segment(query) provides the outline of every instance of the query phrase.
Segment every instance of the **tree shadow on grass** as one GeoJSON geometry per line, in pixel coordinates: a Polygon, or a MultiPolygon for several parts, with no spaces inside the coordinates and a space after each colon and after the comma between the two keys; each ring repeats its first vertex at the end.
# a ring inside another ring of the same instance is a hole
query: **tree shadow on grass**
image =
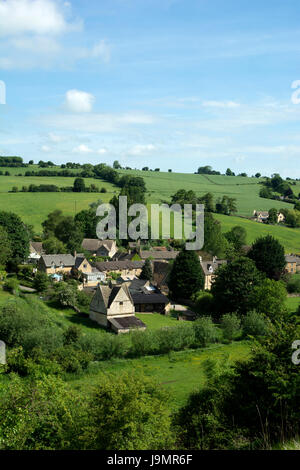
{"type": "Polygon", "coordinates": [[[89,318],[89,314],[83,310],[81,313],[77,313],[76,311],[69,307],[65,308],[58,304],[58,302],[52,301],[46,301],[47,305],[52,309],[54,309],[62,313],[65,319],[70,322],[75,324],[78,326],[84,326],[88,328],[107,332],[105,328],[93,321],[89,318]]]}

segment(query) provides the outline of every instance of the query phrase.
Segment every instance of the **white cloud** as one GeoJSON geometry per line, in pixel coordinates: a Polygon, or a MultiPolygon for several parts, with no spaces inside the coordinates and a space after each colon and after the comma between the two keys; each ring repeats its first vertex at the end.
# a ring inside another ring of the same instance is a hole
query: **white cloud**
{"type": "Polygon", "coordinates": [[[51,142],[55,143],[59,143],[64,141],[67,139],[64,136],[55,134],[50,132],[49,134],[49,138],[51,142]]]}
{"type": "Polygon", "coordinates": [[[104,62],[108,62],[110,61],[111,53],[111,48],[109,44],[104,40],[103,40],[96,44],[95,44],[90,53],[91,57],[97,58],[101,58],[104,62]]]}
{"type": "Polygon", "coordinates": [[[91,153],[94,151],[88,147],[88,146],[84,144],[80,144],[79,146],[74,148],[72,152],[75,153],[79,153],[86,154],[91,153]]]}
{"type": "Polygon", "coordinates": [[[132,113],[116,114],[81,113],[65,114],[59,114],[48,116],[42,118],[43,124],[54,129],[66,131],[93,133],[109,133],[123,130],[128,133],[129,128],[136,126],[149,125],[153,124],[156,118],[151,115],[138,112],[132,113]]]}
{"type": "Polygon", "coordinates": [[[0,47],[0,69],[8,70],[17,69],[29,69],[33,68],[46,69],[57,67],[73,67],[76,62],[83,60],[109,62],[112,50],[106,40],[99,40],[86,47],[82,47],[83,40],[76,41],[76,36],[72,35],[72,41],[64,42],[65,34],[73,32],[77,33],[83,30],[83,21],[79,19],[73,20],[71,6],[69,2],[64,3],[60,0],[0,0],[0,36],[1,40],[0,47]]]}
{"type": "Polygon", "coordinates": [[[41,149],[42,149],[43,152],[47,153],[51,151],[51,148],[49,146],[45,145],[43,145],[41,149]]]}
{"type": "Polygon", "coordinates": [[[105,148],[102,148],[98,150],[94,150],[89,147],[85,144],[80,144],[79,146],[74,148],[72,151],[73,153],[88,154],[92,153],[102,155],[108,152],[107,151],[105,148]]]}
{"type": "Polygon", "coordinates": [[[129,153],[136,156],[141,155],[143,155],[155,150],[156,150],[156,146],[155,146],[152,144],[147,144],[145,145],[140,144],[136,145],[130,149],[129,153]]]}
{"type": "Polygon", "coordinates": [[[66,94],[65,105],[68,110],[75,113],[87,113],[91,112],[94,104],[95,98],[92,94],[82,91],[77,90],[69,90],[66,94]]]}
{"type": "Polygon", "coordinates": [[[107,153],[107,150],[104,148],[102,148],[98,150],[97,153],[97,154],[102,155],[107,153]]]}
{"type": "Polygon", "coordinates": [[[225,108],[236,108],[240,106],[240,103],[239,103],[232,101],[205,101],[201,104],[205,107],[225,108]]]}
{"type": "Polygon", "coordinates": [[[65,19],[63,10],[58,6],[60,5],[52,0],[2,0],[0,4],[0,35],[2,36],[27,34],[28,33],[32,33],[40,35],[49,34],[59,34],[67,30],[69,26],[65,19]]]}

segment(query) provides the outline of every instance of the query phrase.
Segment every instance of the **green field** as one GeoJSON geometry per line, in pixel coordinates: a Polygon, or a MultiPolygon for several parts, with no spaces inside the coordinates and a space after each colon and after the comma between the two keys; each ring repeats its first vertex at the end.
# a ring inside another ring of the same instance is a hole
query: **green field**
{"type": "MultiPolygon", "coordinates": [[[[268,210],[273,207],[279,209],[284,207],[290,209],[292,205],[282,202],[264,199],[259,197],[260,183],[262,179],[251,178],[187,174],[181,173],[151,172],[144,172],[136,170],[120,170],[120,174],[129,174],[135,176],[142,176],[146,182],[147,190],[147,203],[154,203],[169,202],[172,195],[179,189],[193,190],[199,196],[209,192],[213,193],[215,200],[225,194],[237,199],[238,215],[243,217],[231,217],[220,215],[214,215],[222,224],[223,231],[228,231],[235,225],[242,225],[247,231],[248,237],[247,244],[252,243],[257,237],[271,233],[283,244],[287,253],[295,253],[300,252],[300,229],[291,229],[281,226],[270,226],[254,222],[244,218],[252,215],[254,209],[261,210],[268,210]]],[[[100,188],[105,187],[108,193],[7,193],[14,186],[21,188],[30,184],[53,184],[60,187],[73,185],[74,178],[48,177],[32,177],[16,176],[25,173],[28,168],[1,168],[2,171],[9,171],[12,176],[0,176],[0,209],[14,212],[21,216],[25,223],[33,226],[37,233],[41,233],[41,223],[52,210],[60,209],[67,215],[73,215],[80,210],[88,208],[89,204],[100,199],[104,202],[108,202],[114,194],[118,193],[119,189],[113,185],[98,179],[85,179],[86,185],[95,184],[100,188]]],[[[300,181],[293,188],[296,195],[300,190],[300,181]]],[[[29,168],[30,170],[36,171],[40,169],[36,165],[29,168]]],[[[58,168],[50,168],[49,170],[55,170],[58,168]]],[[[79,170],[72,170],[75,174],[79,170]]]]}
{"type": "Polygon", "coordinates": [[[294,229],[283,226],[276,225],[274,226],[256,222],[239,217],[220,215],[222,214],[214,214],[214,217],[221,222],[223,232],[227,232],[233,227],[237,225],[244,227],[247,232],[247,244],[250,244],[255,241],[258,237],[270,234],[279,240],[280,242],[285,248],[286,253],[300,253],[300,228],[294,229]]]}
{"type": "Polygon", "coordinates": [[[289,311],[293,313],[295,313],[298,309],[300,305],[300,297],[289,297],[287,300],[286,304],[289,311]]]}
{"type": "Polygon", "coordinates": [[[94,387],[101,384],[101,375],[104,373],[113,373],[118,374],[123,371],[139,371],[156,380],[160,386],[164,387],[170,392],[170,409],[173,410],[185,404],[190,393],[204,386],[206,380],[204,370],[204,362],[208,359],[215,361],[221,369],[226,364],[231,364],[238,360],[248,359],[250,351],[251,343],[246,341],[241,342],[237,342],[227,345],[217,345],[206,349],[202,349],[174,352],[169,355],[142,357],[138,359],[111,360],[91,365],[87,372],[78,378],[69,377],[70,384],[75,388],[79,390],[83,390],[87,393],[91,392],[94,387]]]}

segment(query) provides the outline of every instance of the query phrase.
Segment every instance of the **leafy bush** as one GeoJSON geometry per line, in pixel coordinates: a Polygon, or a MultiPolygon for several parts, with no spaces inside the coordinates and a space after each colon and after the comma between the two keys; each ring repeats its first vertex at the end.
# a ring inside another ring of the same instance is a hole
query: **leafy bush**
{"type": "Polygon", "coordinates": [[[6,291],[11,292],[9,293],[15,294],[18,290],[19,284],[17,280],[18,279],[12,278],[8,278],[10,279],[6,279],[3,285],[3,289],[6,291]]]}
{"type": "Polygon", "coordinates": [[[193,327],[195,338],[195,343],[201,347],[205,347],[212,343],[217,341],[218,335],[218,331],[212,320],[211,316],[205,316],[207,317],[202,317],[197,320],[193,323],[193,327]]]}
{"type": "Polygon", "coordinates": [[[241,361],[235,364],[234,369],[210,380],[204,389],[191,395],[187,404],[176,414],[174,422],[179,432],[179,442],[180,448],[199,449],[270,449],[274,443],[295,438],[299,433],[300,412],[299,403],[299,366],[292,363],[291,356],[292,351],[291,346],[295,340],[299,338],[300,330],[296,323],[286,322],[270,324],[269,334],[255,343],[251,357],[246,361],[241,361]]]}
{"type": "Polygon", "coordinates": [[[244,336],[251,336],[255,337],[262,336],[266,335],[266,334],[268,330],[268,323],[266,318],[262,314],[257,312],[254,310],[255,311],[248,312],[246,316],[243,318],[242,326],[243,324],[243,332],[244,336]]]}
{"type": "Polygon", "coordinates": [[[214,299],[212,294],[210,293],[201,291],[195,295],[193,299],[195,303],[197,312],[201,315],[211,315],[214,311],[214,299]]]}
{"type": "Polygon", "coordinates": [[[287,291],[291,294],[296,293],[300,293],[300,279],[292,279],[288,282],[287,287],[287,291]]]}
{"type": "Polygon", "coordinates": [[[237,337],[241,332],[241,321],[239,317],[235,314],[231,314],[224,314],[221,320],[221,327],[223,331],[223,335],[225,340],[231,341],[237,337]]]}
{"type": "Polygon", "coordinates": [[[130,337],[131,341],[130,356],[137,357],[141,357],[141,356],[154,354],[159,351],[159,343],[158,338],[155,332],[149,331],[137,331],[132,333],[130,337]]]}
{"type": "Polygon", "coordinates": [[[163,354],[167,353],[171,351],[178,351],[186,348],[193,345],[195,341],[195,337],[193,329],[188,325],[184,325],[176,327],[166,327],[161,329],[156,332],[155,336],[157,337],[159,346],[159,353],[163,354]]]}
{"type": "Polygon", "coordinates": [[[82,350],[74,347],[70,345],[57,349],[52,355],[51,358],[59,364],[60,364],[64,371],[71,373],[77,373],[88,367],[89,362],[93,359],[93,355],[91,353],[82,351],[82,350]]]}

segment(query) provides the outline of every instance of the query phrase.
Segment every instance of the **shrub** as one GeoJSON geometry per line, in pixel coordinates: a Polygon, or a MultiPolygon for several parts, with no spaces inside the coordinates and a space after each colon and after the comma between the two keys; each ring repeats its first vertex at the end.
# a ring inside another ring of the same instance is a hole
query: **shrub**
{"type": "Polygon", "coordinates": [[[70,345],[57,349],[52,355],[51,358],[59,364],[60,364],[64,371],[71,373],[76,373],[80,372],[88,367],[89,362],[93,359],[93,355],[89,352],[85,352],[70,345]]]}
{"type": "Polygon", "coordinates": [[[33,285],[34,288],[39,292],[44,292],[49,287],[50,281],[46,273],[41,272],[37,272],[34,278],[33,285]]]}
{"type": "Polygon", "coordinates": [[[212,294],[208,292],[200,292],[195,295],[193,300],[195,301],[196,307],[197,312],[201,315],[209,315],[213,313],[214,311],[214,299],[212,294]]]}
{"type": "Polygon", "coordinates": [[[195,337],[195,343],[201,347],[206,347],[211,343],[216,342],[218,337],[218,333],[217,329],[212,320],[211,316],[208,316],[197,319],[193,324],[193,328],[195,337]]]}
{"type": "Polygon", "coordinates": [[[195,341],[195,337],[193,329],[190,325],[183,325],[176,327],[166,327],[161,329],[156,332],[156,335],[158,339],[159,347],[159,353],[163,354],[167,353],[171,351],[178,351],[193,345],[195,341]]]}
{"type": "Polygon", "coordinates": [[[268,324],[266,318],[262,314],[257,312],[254,310],[255,311],[248,312],[246,316],[244,318],[242,323],[243,327],[243,332],[244,336],[251,336],[255,337],[262,336],[266,335],[268,328],[268,324]]]}
{"type": "Polygon", "coordinates": [[[7,278],[3,285],[3,289],[13,294],[17,293],[19,285],[17,279],[13,278],[9,278],[8,280],[7,278]]]}
{"type": "Polygon", "coordinates": [[[132,333],[130,338],[131,342],[130,355],[134,357],[139,357],[145,355],[155,354],[159,349],[159,344],[157,335],[151,331],[137,331],[132,333]]]}
{"type": "Polygon", "coordinates": [[[292,294],[293,293],[300,293],[300,279],[292,279],[288,282],[287,287],[287,291],[292,294]]]}
{"type": "Polygon", "coordinates": [[[239,317],[235,314],[231,314],[224,314],[221,320],[221,327],[223,331],[223,336],[225,340],[231,341],[237,337],[240,334],[241,330],[241,321],[239,317]]]}

